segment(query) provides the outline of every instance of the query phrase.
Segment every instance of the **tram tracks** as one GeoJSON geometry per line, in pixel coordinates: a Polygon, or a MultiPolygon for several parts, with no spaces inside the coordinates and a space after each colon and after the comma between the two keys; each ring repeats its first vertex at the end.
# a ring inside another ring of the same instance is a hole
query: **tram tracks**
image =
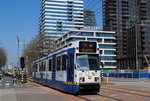
{"type": "Polygon", "coordinates": [[[91,93],[93,94],[87,92],[82,94],[79,94],[78,96],[67,93],[62,92],[58,90],[53,89],[45,86],[43,86],[39,84],[33,83],[34,84],[39,86],[43,89],[51,92],[58,96],[59,96],[70,101],[98,101],[96,100],[101,101],[107,101],[112,100],[121,101],[128,100],[133,101],[134,98],[134,101],[138,101],[140,100],[147,101],[149,100],[146,100],[150,98],[150,91],[146,90],[137,89],[123,86],[111,85],[102,85],[101,90],[100,92],[96,93],[91,93]]]}

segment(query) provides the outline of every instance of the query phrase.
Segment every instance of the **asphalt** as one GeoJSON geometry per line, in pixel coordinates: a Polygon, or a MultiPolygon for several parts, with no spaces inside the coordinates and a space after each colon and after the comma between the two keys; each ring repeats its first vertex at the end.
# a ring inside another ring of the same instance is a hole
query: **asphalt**
{"type": "MultiPolygon", "coordinates": [[[[72,94],[65,93],[55,89],[41,85],[31,81],[25,84],[13,83],[13,79],[8,77],[4,77],[0,83],[0,101],[109,101],[125,101],[123,100],[130,101],[136,101],[134,100],[140,101],[138,100],[145,101],[149,101],[150,97],[150,79],[136,79],[118,78],[109,78],[109,85],[102,85],[101,87],[101,91],[96,93],[86,92],[77,96],[76,96],[72,94]]],[[[103,83],[106,84],[106,78],[105,78],[103,83]]]]}
{"type": "Polygon", "coordinates": [[[109,78],[109,82],[112,83],[114,83],[116,85],[129,86],[135,88],[144,89],[142,90],[146,89],[144,90],[150,90],[150,79],[146,78],[142,78],[138,79],[140,78],[135,79],[134,77],[134,79],[130,78],[131,79],[127,78],[109,78]]]}
{"type": "Polygon", "coordinates": [[[29,83],[23,84],[19,84],[13,83],[13,79],[8,77],[3,77],[3,78],[0,82],[0,101],[68,101],[56,95],[51,92],[45,90],[40,87],[29,83]]]}

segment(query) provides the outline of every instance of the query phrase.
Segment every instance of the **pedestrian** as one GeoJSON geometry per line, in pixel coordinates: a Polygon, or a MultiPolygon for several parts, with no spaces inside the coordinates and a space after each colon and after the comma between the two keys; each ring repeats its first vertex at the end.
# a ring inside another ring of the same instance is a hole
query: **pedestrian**
{"type": "Polygon", "coordinates": [[[17,75],[13,74],[13,84],[17,84],[17,81],[16,76],[17,75]]]}

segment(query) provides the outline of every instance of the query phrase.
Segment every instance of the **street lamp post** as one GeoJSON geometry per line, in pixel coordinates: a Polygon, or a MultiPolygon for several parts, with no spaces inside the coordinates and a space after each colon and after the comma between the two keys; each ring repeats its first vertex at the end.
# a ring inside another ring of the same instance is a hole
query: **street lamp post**
{"type": "MultiPolygon", "coordinates": [[[[19,44],[18,45],[18,49],[17,54],[17,64],[19,68],[19,44]]],[[[19,37],[17,35],[17,39],[18,43],[21,41],[19,41],[19,37]]]]}
{"type": "Polygon", "coordinates": [[[138,65],[138,39],[137,26],[137,21],[132,21],[131,19],[131,23],[133,23],[135,27],[135,42],[136,40],[135,50],[136,54],[135,52],[136,62],[136,70],[138,71],[139,70],[138,65]]]}
{"type": "Polygon", "coordinates": [[[137,30],[137,24],[135,22],[135,30],[136,42],[136,70],[138,71],[139,70],[138,65],[138,40],[137,33],[138,35],[137,30]]]}

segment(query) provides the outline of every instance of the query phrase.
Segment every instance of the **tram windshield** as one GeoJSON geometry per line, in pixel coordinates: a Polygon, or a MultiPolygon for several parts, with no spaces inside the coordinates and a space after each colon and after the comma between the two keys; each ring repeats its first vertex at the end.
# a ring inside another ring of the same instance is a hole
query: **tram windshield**
{"type": "Polygon", "coordinates": [[[97,55],[91,55],[87,54],[89,55],[77,55],[77,69],[80,70],[98,70],[99,68],[99,64],[98,60],[99,56],[97,55]]]}

